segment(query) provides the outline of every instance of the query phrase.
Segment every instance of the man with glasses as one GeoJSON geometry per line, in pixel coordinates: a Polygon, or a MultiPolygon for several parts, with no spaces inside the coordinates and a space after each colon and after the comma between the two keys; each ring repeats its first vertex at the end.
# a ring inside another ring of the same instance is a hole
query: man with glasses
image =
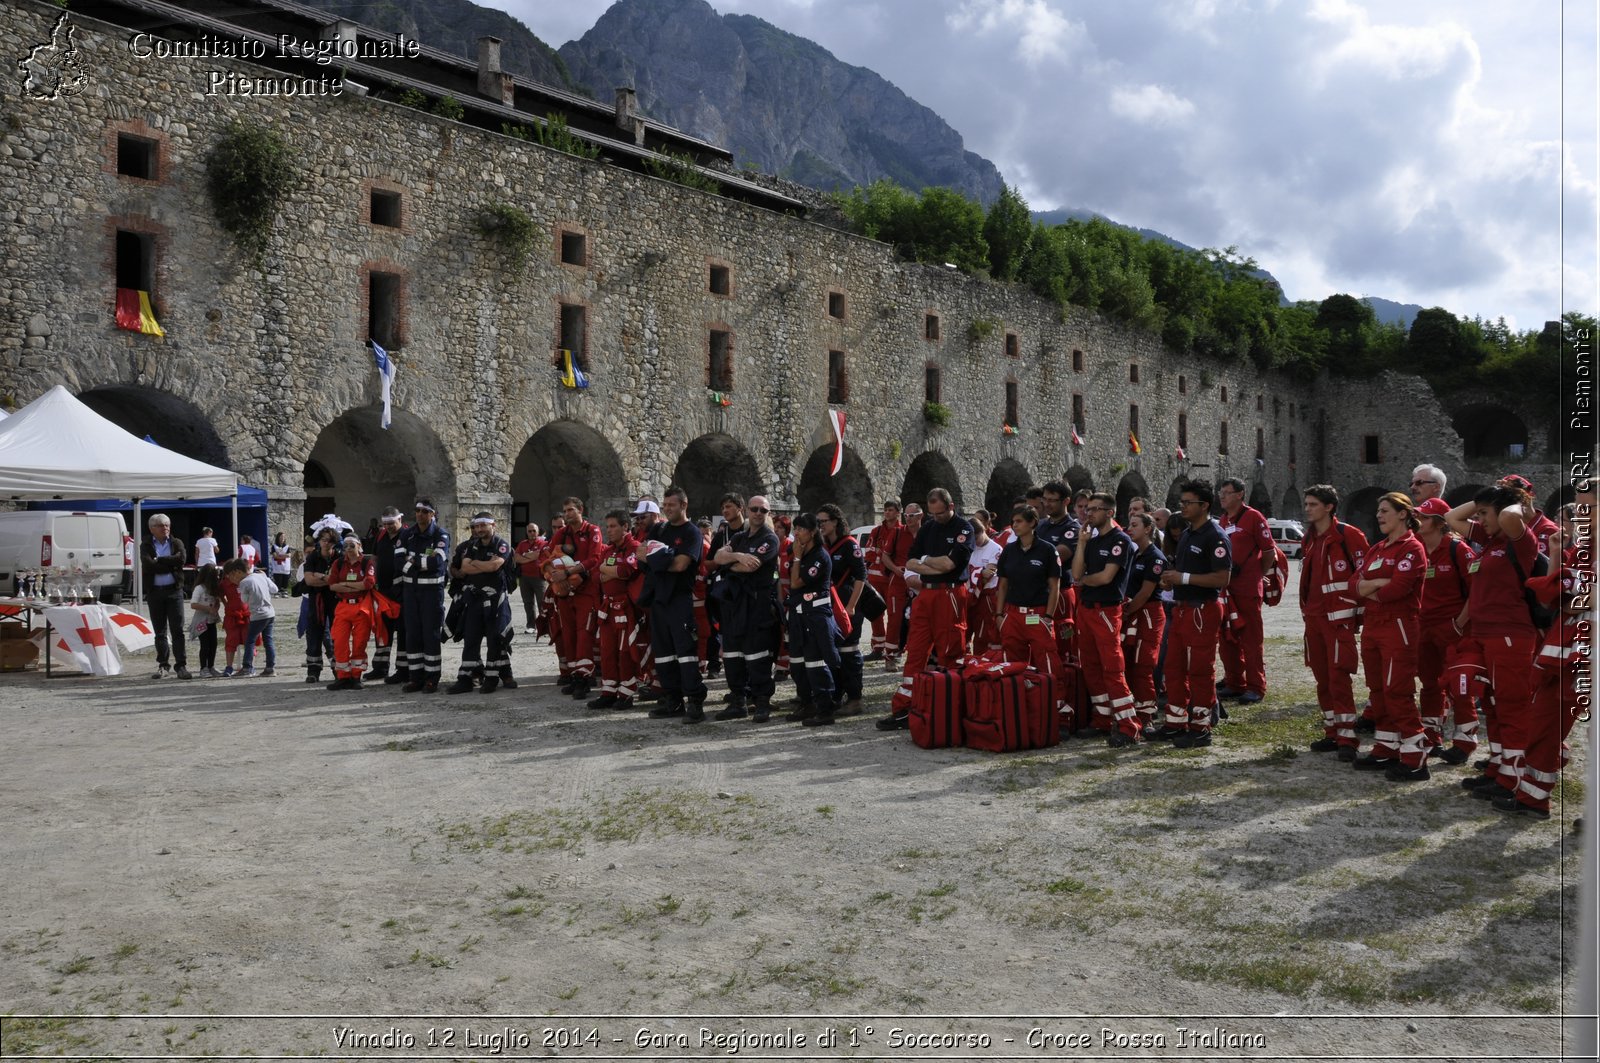
{"type": "Polygon", "coordinates": [[[1122,606],[1135,549],[1131,539],[1114,521],[1115,497],[1105,493],[1092,494],[1084,510],[1094,534],[1075,553],[1072,563],[1072,581],[1080,588],[1078,640],[1084,679],[1092,705],[1092,725],[1096,731],[1107,733],[1110,746],[1117,749],[1141,741],[1142,735],[1132,693],[1128,685],[1121,642],[1122,606]]]}
{"type": "MultiPolygon", "coordinates": [[[[404,563],[404,555],[398,543],[402,529],[402,518],[398,509],[389,506],[379,518],[379,530],[370,551],[374,562],[376,580],[374,588],[392,601],[402,596],[396,589],[397,576],[404,563]]],[[[403,650],[401,656],[402,665],[391,674],[391,656],[397,636],[403,638],[403,621],[399,615],[390,617],[380,611],[378,615],[385,628],[384,637],[375,648],[372,657],[372,669],[363,677],[364,681],[382,680],[387,684],[403,683],[407,681],[403,650]]]]}
{"type": "Polygon", "coordinates": [[[166,514],[154,514],[146,521],[150,534],[142,543],[142,583],[155,634],[158,667],[152,679],[164,679],[175,673],[169,665],[169,651],[179,679],[189,680],[192,676],[186,666],[182,577],[186,561],[185,543],[171,534],[171,520],[166,514]]]}
{"type": "Polygon", "coordinates": [[[1229,611],[1236,619],[1223,625],[1221,649],[1225,685],[1216,691],[1218,697],[1238,697],[1243,705],[1261,702],[1265,692],[1263,608],[1264,580],[1275,566],[1276,548],[1264,515],[1245,503],[1245,482],[1234,477],[1223,481],[1217,494],[1223,511],[1218,523],[1228,540],[1232,559],[1232,576],[1227,589],[1229,611]]]}
{"type": "Polygon", "coordinates": [[[778,537],[768,525],[769,505],[764,495],[751,496],[737,532],[713,554],[711,561],[720,575],[720,612],[723,619],[723,656],[731,701],[715,718],[719,720],[741,719],[748,715],[756,722],[769,721],[775,684],[772,676],[774,631],[776,624],[776,572],[779,549],[778,537]]]}
{"type": "Polygon", "coordinates": [[[893,696],[890,715],[876,722],[880,730],[909,728],[913,677],[927,667],[930,654],[935,655],[941,668],[957,668],[963,659],[966,640],[966,572],[975,537],[971,525],[956,513],[949,491],[935,487],[929,492],[926,502],[929,519],[922,522],[905,568],[918,577],[922,587],[912,604],[901,683],[893,696]]]}
{"type": "Polygon", "coordinates": [[[1168,698],[1164,728],[1150,737],[1156,740],[1171,740],[1179,749],[1211,746],[1211,717],[1215,694],[1215,664],[1222,617],[1220,594],[1230,581],[1232,566],[1228,540],[1210,513],[1215,496],[1209,483],[1190,481],[1181,486],[1180,514],[1184,527],[1168,570],[1161,575],[1160,585],[1174,591],[1174,609],[1168,626],[1170,633],[1166,664],[1166,687],[1168,698]]]}
{"type": "Polygon", "coordinates": [[[1447,477],[1443,471],[1431,464],[1421,464],[1412,471],[1409,494],[1414,503],[1418,504],[1429,499],[1442,497],[1446,489],[1447,477]]]}

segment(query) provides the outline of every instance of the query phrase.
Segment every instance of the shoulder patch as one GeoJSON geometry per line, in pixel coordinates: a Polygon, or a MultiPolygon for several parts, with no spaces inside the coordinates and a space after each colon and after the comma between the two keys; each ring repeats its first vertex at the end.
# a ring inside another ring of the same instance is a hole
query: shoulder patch
{"type": "Polygon", "coordinates": [[[770,544],[764,542],[759,546],[757,548],[756,553],[759,555],[764,555],[768,550],[770,544]]]}
{"type": "Polygon", "coordinates": [[[1412,567],[1412,562],[1410,558],[1407,558],[1400,561],[1397,567],[1399,571],[1409,571],[1412,567]]]}
{"type": "Polygon", "coordinates": [[[1341,559],[1340,560],[1336,560],[1334,566],[1336,571],[1343,572],[1347,570],[1347,563],[1341,559]]]}
{"type": "Polygon", "coordinates": [[[959,544],[960,543],[964,543],[968,536],[964,533],[962,533],[957,536],[955,541],[959,544]]]}
{"type": "Polygon", "coordinates": [[[1120,556],[1122,549],[1119,543],[1118,545],[1113,545],[1111,551],[1111,555],[1115,557],[1120,556]]]}
{"type": "Polygon", "coordinates": [[[1218,545],[1213,552],[1215,557],[1219,558],[1223,558],[1227,556],[1227,548],[1222,545],[1218,545]]]}

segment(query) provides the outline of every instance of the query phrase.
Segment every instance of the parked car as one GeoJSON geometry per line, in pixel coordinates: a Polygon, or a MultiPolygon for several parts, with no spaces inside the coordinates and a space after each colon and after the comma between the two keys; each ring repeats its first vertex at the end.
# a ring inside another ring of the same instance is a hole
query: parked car
{"type": "Polygon", "coordinates": [[[1269,518],[1267,523],[1275,542],[1289,559],[1298,559],[1301,555],[1304,530],[1301,522],[1281,519],[1269,518]]]}
{"type": "Polygon", "coordinates": [[[94,572],[91,581],[103,601],[116,603],[131,587],[135,545],[120,514],[112,512],[80,512],[49,510],[31,510],[0,513],[0,594],[16,595],[22,572],[81,566],[94,572]]]}

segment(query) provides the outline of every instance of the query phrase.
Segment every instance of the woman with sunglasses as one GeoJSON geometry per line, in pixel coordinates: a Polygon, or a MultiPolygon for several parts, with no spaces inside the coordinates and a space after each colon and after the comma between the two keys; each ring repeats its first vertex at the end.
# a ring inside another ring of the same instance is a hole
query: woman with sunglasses
{"type": "Polygon", "coordinates": [[[1428,556],[1414,533],[1420,526],[1409,497],[1399,492],[1389,492],[1378,502],[1377,523],[1381,537],[1363,554],[1356,592],[1366,603],[1361,641],[1361,657],[1376,724],[1374,743],[1368,755],[1356,759],[1352,766],[1358,770],[1385,770],[1388,780],[1399,782],[1422,781],[1430,777],[1425,763],[1428,748],[1415,698],[1423,579],[1428,556]]]}
{"type": "Polygon", "coordinates": [[[841,667],[837,644],[838,631],[833,614],[832,557],[821,539],[817,515],[802,512],[793,521],[794,543],[789,588],[787,619],[793,675],[800,707],[795,717],[806,727],[834,724],[837,707],[833,676],[841,667]]]}
{"type": "Polygon", "coordinates": [[[836,715],[846,716],[859,715],[861,710],[863,671],[864,664],[860,644],[863,622],[857,611],[865,586],[866,570],[864,553],[856,539],[848,533],[845,518],[839,507],[831,503],[819,507],[816,515],[820,531],[830,556],[834,583],[851,619],[852,631],[838,646],[840,666],[833,676],[835,688],[843,702],[836,715]]]}

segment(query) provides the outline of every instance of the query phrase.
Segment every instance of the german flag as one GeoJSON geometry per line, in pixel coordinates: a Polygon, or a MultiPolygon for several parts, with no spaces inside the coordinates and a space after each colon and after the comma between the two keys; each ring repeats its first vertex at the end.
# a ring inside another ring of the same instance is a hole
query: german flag
{"type": "Polygon", "coordinates": [[[126,330],[140,332],[148,335],[165,336],[164,331],[156,320],[151,304],[149,292],[131,289],[117,288],[115,317],[117,327],[126,330]]]}

